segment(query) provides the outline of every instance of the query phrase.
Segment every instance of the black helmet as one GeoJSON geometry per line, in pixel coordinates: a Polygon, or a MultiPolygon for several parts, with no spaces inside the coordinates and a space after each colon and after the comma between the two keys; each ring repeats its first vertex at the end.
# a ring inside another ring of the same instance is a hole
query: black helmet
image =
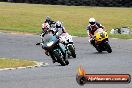
{"type": "Polygon", "coordinates": [[[46,21],[51,21],[51,19],[48,15],[46,18],[46,21]]]}

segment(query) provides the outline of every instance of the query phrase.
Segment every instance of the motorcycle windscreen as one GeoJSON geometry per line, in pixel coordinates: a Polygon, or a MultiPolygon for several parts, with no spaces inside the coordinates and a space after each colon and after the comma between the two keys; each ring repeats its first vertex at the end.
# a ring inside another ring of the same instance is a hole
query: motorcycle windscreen
{"type": "Polygon", "coordinates": [[[54,42],[58,39],[56,37],[51,34],[46,34],[43,38],[43,43],[45,44],[52,41],[54,42]]]}
{"type": "Polygon", "coordinates": [[[94,33],[94,34],[98,33],[102,33],[104,30],[102,28],[98,28],[94,33]]]}

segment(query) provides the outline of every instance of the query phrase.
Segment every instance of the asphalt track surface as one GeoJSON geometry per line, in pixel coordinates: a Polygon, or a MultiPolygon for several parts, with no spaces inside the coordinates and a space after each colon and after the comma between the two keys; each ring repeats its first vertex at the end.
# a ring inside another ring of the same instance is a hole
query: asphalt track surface
{"type": "Polygon", "coordinates": [[[108,73],[119,74],[126,73],[132,75],[132,40],[114,39],[110,39],[111,47],[112,45],[113,52],[109,54],[109,53],[105,52],[101,53],[97,53],[97,51],[88,43],[87,38],[81,38],[75,37],[74,40],[76,49],[77,57],[76,59],[69,59],[70,63],[68,66],[61,66],[57,63],[53,64],[50,58],[44,54],[44,53],[41,47],[35,45],[40,39],[38,35],[20,35],[16,34],[0,33],[0,57],[7,57],[14,58],[27,59],[46,62],[50,65],[43,67],[29,69],[9,70],[4,71],[0,71],[0,88],[132,88],[132,83],[126,84],[87,84],[83,86],[78,85],[76,81],[76,77],[77,69],[80,65],[85,69],[87,73],[92,74],[92,73],[97,74],[95,73],[100,74],[100,73],[105,74],[105,73],[110,74],[108,73]]]}

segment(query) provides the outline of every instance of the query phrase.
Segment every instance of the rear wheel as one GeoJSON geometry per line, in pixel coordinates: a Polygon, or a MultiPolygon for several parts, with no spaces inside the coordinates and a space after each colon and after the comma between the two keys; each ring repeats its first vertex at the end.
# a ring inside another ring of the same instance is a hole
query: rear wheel
{"type": "Polygon", "coordinates": [[[65,60],[65,64],[68,65],[69,63],[69,61],[67,60],[65,60]]]}
{"type": "Polygon", "coordinates": [[[108,53],[111,53],[112,51],[111,47],[108,42],[104,43],[106,44],[106,49],[108,53]]]}
{"type": "Polygon", "coordinates": [[[71,46],[73,45],[69,45],[68,47],[70,52],[71,52],[72,57],[75,58],[76,58],[76,56],[75,49],[71,46]]]}

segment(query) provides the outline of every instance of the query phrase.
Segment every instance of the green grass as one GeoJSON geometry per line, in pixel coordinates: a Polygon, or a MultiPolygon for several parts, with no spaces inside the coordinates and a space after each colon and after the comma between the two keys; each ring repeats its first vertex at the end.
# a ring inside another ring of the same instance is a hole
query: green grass
{"type": "MultiPolygon", "coordinates": [[[[88,26],[88,20],[90,17],[94,17],[95,19],[103,25],[105,26],[108,31],[112,29],[113,28],[125,26],[130,26],[128,27],[132,28],[132,8],[114,7],[95,7],[77,6],[69,6],[53,5],[49,5],[33,4],[15,3],[6,3],[0,2],[0,30],[17,31],[22,32],[39,33],[41,30],[41,25],[47,15],[51,17],[52,17],[52,19],[56,21],[58,20],[63,21],[65,27],[68,32],[73,35],[82,36],[87,36],[86,29],[87,24],[88,26]]],[[[112,35],[111,37],[116,37],[112,35]]],[[[117,37],[119,36],[117,35],[116,35],[117,37]]],[[[130,37],[132,38],[131,35],[130,37]]]]}
{"type": "Polygon", "coordinates": [[[109,34],[109,37],[115,38],[128,39],[132,39],[132,35],[122,34],[109,34]]]}
{"type": "Polygon", "coordinates": [[[19,67],[32,66],[36,64],[35,62],[26,60],[12,59],[14,58],[9,59],[5,58],[0,58],[0,68],[12,68],[19,67]]]}

